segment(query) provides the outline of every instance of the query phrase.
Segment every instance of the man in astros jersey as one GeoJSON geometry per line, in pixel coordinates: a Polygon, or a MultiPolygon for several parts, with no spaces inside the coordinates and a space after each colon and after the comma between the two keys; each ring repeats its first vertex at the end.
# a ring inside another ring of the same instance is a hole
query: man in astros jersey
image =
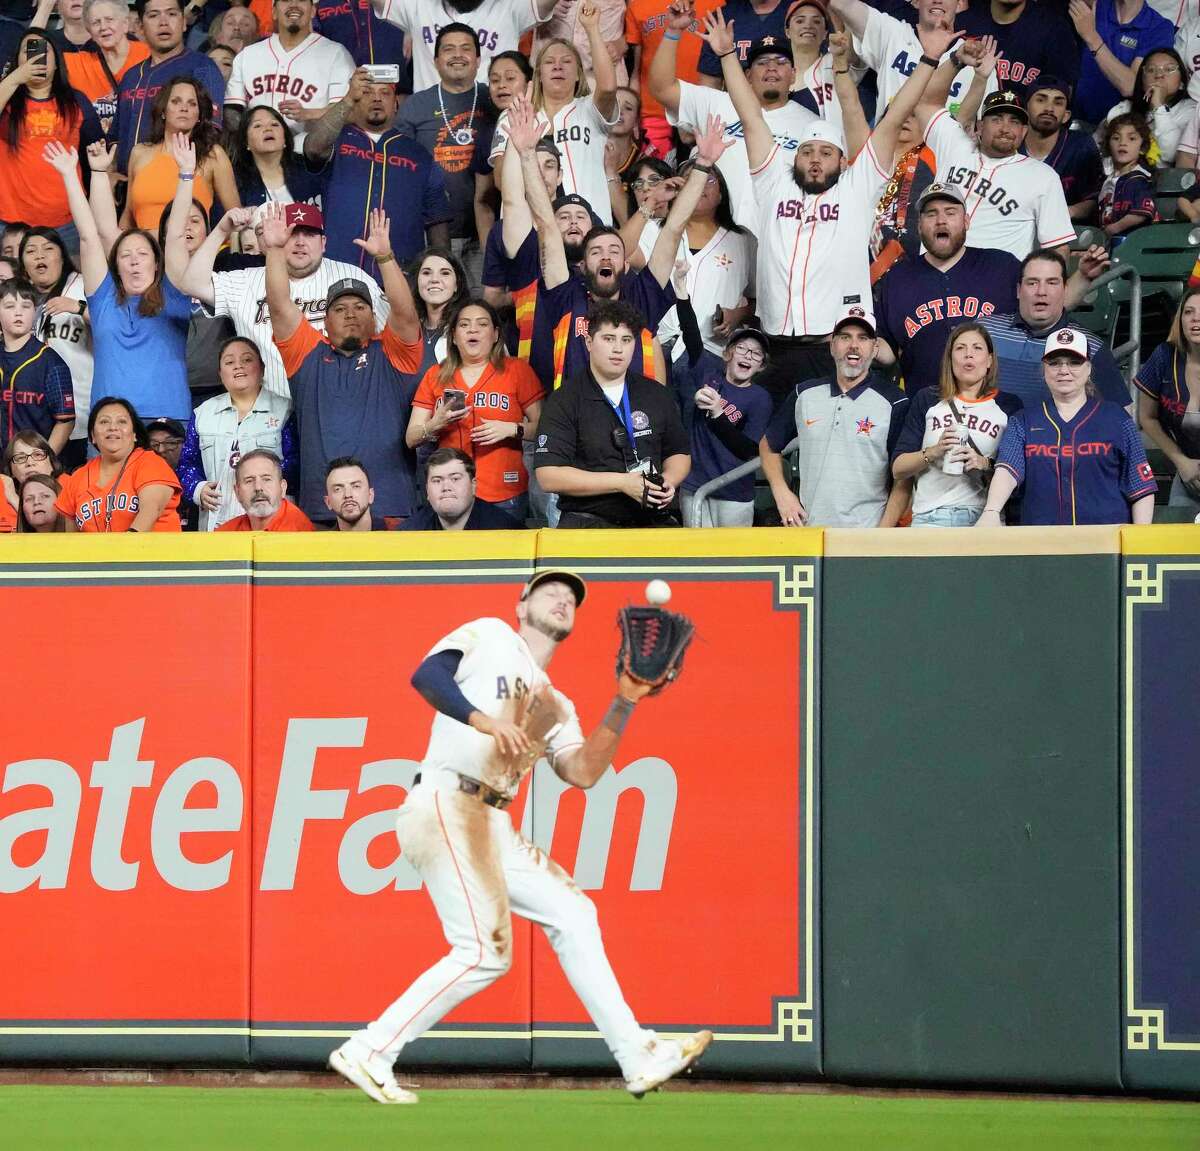
{"type": "Polygon", "coordinates": [[[551,570],[538,573],[526,585],[516,606],[517,630],[499,618],[480,618],[460,627],[436,643],[412,677],[413,686],[436,710],[427,752],[397,820],[397,835],[405,858],[418,870],[437,911],[451,951],[416,979],[403,995],[331,1054],[330,1066],[380,1104],[416,1103],[417,1096],[397,1083],[392,1066],[400,1052],[458,1005],[505,974],[512,964],[512,911],[543,926],[565,974],[617,1060],[629,1092],[638,1098],[694,1064],[713,1038],[709,1030],[679,1040],[663,1039],[640,1027],[624,998],[604,950],[594,904],[556,863],[519,834],[506,812],[524,777],[543,755],[564,783],[587,789],[608,770],[633,709],[650,687],[619,675],[616,693],[601,723],[585,738],[572,702],[552,686],[545,670],[560,643],[570,635],[587,590],[583,580],[573,573],[551,570]]]}

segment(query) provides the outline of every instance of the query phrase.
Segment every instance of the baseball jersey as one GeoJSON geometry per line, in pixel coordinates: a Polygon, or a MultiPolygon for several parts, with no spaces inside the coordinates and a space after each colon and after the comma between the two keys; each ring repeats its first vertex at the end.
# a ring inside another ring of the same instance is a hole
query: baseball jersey
{"type": "MultiPolygon", "coordinates": [[[[719,116],[724,126],[724,138],[734,141],[733,146],[726,149],[717,164],[727,184],[730,206],[736,223],[743,227],[753,227],[758,217],[756,192],[751,180],[742,123],[728,93],[681,81],[678,113],[667,112],[667,121],[694,132],[705,128],[710,115],[719,116]]],[[[779,148],[785,152],[790,162],[799,146],[799,139],[806,127],[819,118],[813,112],[790,100],[782,108],[763,110],[763,117],[779,148]]]]}
{"type": "MultiPolygon", "coordinates": [[[[736,38],[733,46],[738,53],[738,59],[744,69],[749,49],[755,41],[772,35],[786,45],[787,37],[784,27],[788,4],[785,0],[781,0],[767,13],[759,13],[749,0],[726,0],[722,7],[725,20],[734,24],[733,31],[736,38]]],[[[722,75],[721,63],[707,43],[703,43],[698,62],[698,72],[717,78],[722,75]]]]}
{"type": "Polygon", "coordinates": [[[398,64],[401,72],[400,92],[412,92],[411,60],[405,58],[405,35],[399,27],[378,17],[372,8],[370,0],[317,0],[313,27],[323,35],[345,47],[351,54],[356,64],[398,64]]]}
{"type": "Polygon", "coordinates": [[[763,330],[772,335],[825,335],[831,332],[838,314],[845,304],[867,304],[871,298],[868,240],[879,194],[891,173],[882,167],[870,140],[833,186],[816,196],[802,191],[793,179],[793,154],[776,145],[761,166],[750,173],[760,212],[754,231],[758,239],[757,282],[757,307],[763,330]]]}
{"type": "Polygon", "coordinates": [[[483,285],[509,291],[513,302],[515,331],[509,333],[511,351],[529,363],[540,381],[550,379],[553,373],[552,341],[540,340],[537,352],[540,358],[535,359],[533,341],[540,275],[540,256],[536,230],[531,227],[515,255],[509,257],[503,241],[503,222],[497,219],[489,233],[485,246],[481,281],[483,285]]]}
{"type": "MultiPolygon", "coordinates": [[[[1012,415],[1021,409],[1020,399],[995,390],[974,400],[956,395],[954,402],[962,421],[956,417],[948,402],[941,399],[938,385],[923,388],[914,395],[892,454],[893,460],[900,455],[920,451],[937,443],[947,428],[966,428],[971,448],[987,459],[995,460],[1000,439],[1012,415]]],[[[913,515],[947,507],[984,508],[986,500],[986,485],[969,474],[947,474],[938,463],[916,476],[912,504],[913,515]]]]}
{"type": "MultiPolygon", "coordinates": [[[[453,679],[473,708],[493,718],[525,726],[534,707],[551,706],[557,710],[556,721],[534,745],[534,751],[545,754],[552,765],[555,757],[582,745],[585,739],[572,701],[551,686],[547,673],[537,662],[525,641],[504,620],[483,617],[464,624],[437,642],[425,658],[443,652],[462,652],[462,657],[453,679]],[[543,690],[551,693],[551,700],[536,699],[543,690]]],[[[458,772],[513,798],[525,774],[533,767],[538,755],[526,755],[514,761],[504,759],[492,737],[437,711],[432,724],[429,743],[421,765],[422,775],[434,771],[458,772]]]]}
{"type": "Polygon", "coordinates": [[[1050,399],[1012,415],[999,446],[996,467],[1006,469],[1024,488],[1021,506],[1022,525],[1122,524],[1131,522],[1130,504],[1158,490],[1135,422],[1120,406],[1090,397],[1070,419],[1064,418],[1050,399]]]}
{"type": "MultiPolygon", "coordinates": [[[[625,40],[632,47],[641,47],[638,72],[643,119],[665,117],[665,109],[650,93],[648,81],[649,69],[666,29],[666,5],[659,0],[629,0],[625,17],[625,40]]],[[[696,33],[701,30],[703,19],[720,5],[720,0],[695,0],[691,7],[694,17],[693,23],[675,44],[676,56],[675,76],[679,81],[695,82],[703,43],[696,33]]]]}
{"type": "Polygon", "coordinates": [[[1130,214],[1134,214],[1145,217],[1144,223],[1151,223],[1158,217],[1154,196],[1153,175],[1145,168],[1139,165],[1122,174],[1113,174],[1107,177],[1102,187],[1098,201],[1099,221],[1102,226],[1107,226],[1130,214]]]}
{"type": "MultiPolygon", "coordinates": [[[[551,138],[560,151],[561,189],[563,194],[575,193],[586,199],[594,214],[607,224],[613,223],[608,188],[608,181],[603,162],[605,138],[619,118],[619,110],[614,107],[612,120],[605,120],[598,110],[591,95],[574,99],[557,112],[551,122],[540,109],[535,120],[542,136],[551,138]]],[[[507,111],[497,121],[489,158],[493,164],[502,156],[507,145],[507,111]]]]}
{"type": "Polygon", "coordinates": [[[9,352],[0,341],[0,450],[19,431],[34,431],[47,438],[58,422],[76,421],[70,371],[56,352],[31,335],[19,349],[9,352]]]}
{"type": "Polygon", "coordinates": [[[1183,60],[1189,72],[1187,83],[1187,94],[1194,100],[1200,100],[1200,78],[1196,74],[1200,66],[1200,14],[1189,15],[1176,29],[1174,41],[1175,50],[1183,60]]]}
{"type": "MultiPolygon", "coordinates": [[[[844,132],[842,107],[835,92],[832,57],[825,52],[811,66],[798,73],[797,80],[798,87],[793,90],[794,95],[804,91],[810,95],[819,116],[844,132]]],[[[859,68],[851,68],[851,77],[856,83],[860,83],[866,71],[859,68]]]]}
{"type": "MultiPolygon", "coordinates": [[[[290,399],[291,393],[283,363],[273,341],[265,287],[265,266],[217,273],[213,275],[214,314],[230,316],[238,335],[252,339],[263,355],[265,365],[264,386],[275,394],[290,399]]],[[[323,334],[327,292],[331,285],[343,278],[366,280],[373,300],[377,328],[383,329],[390,309],[378,284],[364,277],[356,267],[325,257],[310,276],[290,281],[291,296],[306,320],[323,334]]]]}
{"type": "Polygon", "coordinates": [[[1186,23],[1200,15],[1200,0],[1148,0],[1150,6],[1170,23],[1178,28],[1182,28],[1186,23]]]}
{"type": "MultiPolygon", "coordinates": [[[[1053,148],[1042,161],[1053,168],[1063,188],[1065,199],[1069,207],[1096,198],[1104,179],[1103,163],[1095,140],[1091,134],[1082,130],[1062,128],[1053,148]]],[[[1027,154],[1026,141],[1021,144],[1021,153],[1027,154]]]]}
{"type": "Polygon", "coordinates": [[[80,533],[128,532],[140,509],[140,491],[148,485],[165,485],[172,489],[171,496],[151,530],[155,532],[179,532],[181,528],[177,510],[180,498],[180,485],[170,465],[155,452],[135,447],[120,474],[107,484],[99,482],[101,461],[97,456],[68,476],[60,477],[61,490],[55,506],[60,513],[73,518],[80,533]]]}
{"type": "Polygon", "coordinates": [[[434,49],[437,32],[448,23],[464,23],[476,30],[479,43],[480,61],[477,79],[486,84],[490,60],[499,53],[518,49],[521,36],[542,21],[534,0],[483,0],[468,11],[460,12],[442,0],[373,0],[376,12],[384,19],[404,29],[409,35],[412,47],[414,91],[419,91],[437,84],[439,78],[434,63],[434,49]]]}
{"type": "MultiPolygon", "coordinates": [[[[685,491],[696,491],[705,483],[734,469],[746,461],[726,441],[730,432],[738,433],[756,446],[765,432],[772,415],[774,404],[770,393],[753,382],[740,386],[730,383],[718,372],[703,383],[715,389],[722,399],[722,409],[716,416],[696,409],[690,432],[690,451],[692,466],[682,486],[685,491]]],[[[751,474],[736,480],[717,492],[716,499],[740,502],[752,502],[754,498],[754,478],[751,474]]]]}
{"type": "Polygon", "coordinates": [[[993,18],[990,3],[977,3],[970,5],[956,17],[955,27],[964,31],[969,38],[995,37],[998,48],[995,77],[1004,88],[1019,90],[1034,82],[1044,72],[1074,86],[1078,76],[1079,53],[1074,44],[1074,30],[1062,13],[1045,4],[1027,4],[1016,19],[1009,23],[999,23],[993,18]]]}
{"type": "MultiPolygon", "coordinates": [[[[1155,49],[1173,47],[1176,28],[1145,3],[1133,19],[1127,24],[1120,24],[1117,17],[1115,0],[1097,0],[1093,9],[1097,35],[1121,63],[1128,66],[1155,49]]],[[[1072,106],[1073,115],[1088,123],[1101,123],[1111,107],[1122,99],[1122,95],[1103,73],[1091,52],[1084,51],[1081,56],[1079,80],[1072,106]]]]}
{"type": "MultiPolygon", "coordinates": [[[[94,366],[91,327],[86,317],[70,312],[48,315],[43,304],[38,309],[35,330],[38,339],[54,350],[66,365],[70,373],[76,423],[71,435],[72,440],[86,440],[86,430],[91,404],[91,395],[94,366]]],[[[69,274],[61,294],[68,299],[82,301],[86,299],[82,276],[77,272],[69,274]]]]}
{"type": "Polygon", "coordinates": [[[1017,305],[1016,290],[1020,274],[1020,262],[1009,253],[986,249],[964,248],[957,262],[946,270],[935,267],[925,256],[907,257],[897,262],[876,286],[876,318],[878,335],[896,350],[907,393],[913,396],[919,389],[938,383],[943,353],[951,331],[960,323],[996,313],[1015,312],[1017,305]]]}
{"type": "MultiPolygon", "coordinates": [[[[353,57],[344,46],[314,32],[291,49],[285,49],[278,35],[249,45],[235,56],[225,95],[225,104],[245,108],[268,106],[278,111],[281,102],[295,100],[307,109],[322,109],[346,96],[355,67],[353,57]]],[[[303,136],[307,126],[303,121],[288,119],[288,124],[297,136],[303,136]]]]}
{"type": "MultiPolygon", "coordinates": [[[[892,100],[919,63],[923,50],[915,28],[911,24],[869,7],[862,38],[853,37],[854,50],[865,64],[876,72],[878,91],[876,121],[880,119],[892,100]]],[[[974,70],[966,66],[955,76],[947,100],[947,107],[956,107],[964,98],[974,75],[974,70]]],[[[987,80],[985,95],[998,89],[995,74],[987,80]]],[[[954,49],[940,57],[944,61],[954,49]]]]}
{"type": "Polygon", "coordinates": [[[910,401],[900,390],[871,373],[860,383],[844,393],[837,382],[826,379],[810,380],[797,385],[794,402],[779,405],[764,435],[772,451],[781,452],[794,437],[799,437],[798,474],[800,500],[807,512],[807,526],[854,527],[877,527],[883,515],[891,484],[890,460],[910,401]]]}
{"type": "Polygon", "coordinates": [[[1159,406],[1158,418],[1163,429],[1180,447],[1189,458],[1200,458],[1200,403],[1191,394],[1186,381],[1186,356],[1167,342],[1159,345],[1140,369],[1133,382],[1137,389],[1155,401],[1159,406]]]}
{"type": "Polygon", "coordinates": [[[967,243],[970,247],[1003,249],[1021,260],[1036,247],[1055,247],[1073,241],[1075,232],[1059,178],[1048,164],[1020,153],[997,159],[985,156],[947,110],[936,112],[927,126],[926,139],[938,160],[937,181],[957,185],[964,194],[968,219],[967,243]]]}

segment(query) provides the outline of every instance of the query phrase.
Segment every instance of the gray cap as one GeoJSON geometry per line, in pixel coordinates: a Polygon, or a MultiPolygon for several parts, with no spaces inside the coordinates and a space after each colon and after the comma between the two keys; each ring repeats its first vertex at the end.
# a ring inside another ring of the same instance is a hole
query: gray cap
{"type": "Polygon", "coordinates": [[[369,288],[364,281],[353,277],[347,277],[335,282],[328,291],[326,307],[331,307],[338,298],[347,295],[354,295],[363,301],[369,306],[373,307],[373,302],[369,288]]]}
{"type": "Polygon", "coordinates": [[[940,182],[934,182],[927,186],[917,199],[917,212],[922,211],[926,204],[932,200],[941,199],[951,201],[965,208],[965,198],[963,192],[957,185],[940,182]]]}

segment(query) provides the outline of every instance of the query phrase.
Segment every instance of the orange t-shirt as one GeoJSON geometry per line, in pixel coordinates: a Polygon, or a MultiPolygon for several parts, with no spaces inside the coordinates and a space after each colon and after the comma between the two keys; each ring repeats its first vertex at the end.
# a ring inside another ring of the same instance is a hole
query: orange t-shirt
{"type": "MultiPolygon", "coordinates": [[[[667,5],[661,0],[629,0],[625,20],[625,38],[630,45],[641,48],[638,71],[643,118],[665,116],[663,107],[650,93],[647,78],[651,62],[662,40],[665,27],[667,5]]],[[[676,79],[696,84],[698,76],[698,62],[703,42],[693,31],[702,26],[703,18],[722,5],[725,0],[694,0],[693,6],[695,21],[692,30],[683,33],[676,45],[676,79]]]]}
{"type": "MultiPolygon", "coordinates": [[[[81,92],[95,105],[107,100],[115,102],[114,86],[105,69],[101,54],[89,50],[66,53],[63,58],[66,64],[68,79],[71,87],[81,92]]],[[[128,41],[128,51],[125,63],[112,77],[119,83],[129,69],[149,57],[151,51],[143,41],[128,41]]]]}
{"type": "Polygon", "coordinates": [[[161,484],[172,488],[171,497],[153,526],[154,532],[180,532],[181,526],[177,510],[180,499],[180,484],[172,468],[155,452],[135,448],[117,482],[103,486],[99,479],[101,461],[97,457],[67,476],[60,477],[61,492],[54,507],[64,515],[73,517],[78,531],[101,533],[107,531],[115,533],[128,531],[139,511],[139,491],[148,485],[161,484]],[[112,508],[106,527],[106,505],[112,508]]]}
{"type": "MultiPolygon", "coordinates": [[[[310,353],[322,344],[330,347],[330,340],[315,328],[306,318],[302,317],[301,322],[293,334],[284,340],[274,339],[288,377],[297,373],[310,353]]],[[[404,343],[389,326],[385,325],[381,334],[370,339],[367,346],[377,341],[381,343],[387,360],[396,371],[410,375],[419,369],[425,346],[420,338],[415,343],[404,343]]]]}
{"type": "Polygon", "coordinates": [[[0,491],[0,533],[11,533],[16,531],[18,520],[17,509],[10,503],[4,493],[0,491]]]}
{"type": "MultiPolygon", "coordinates": [[[[262,530],[269,532],[310,532],[315,530],[307,515],[293,503],[285,499],[278,511],[262,530]]],[[[256,530],[251,525],[248,514],[243,514],[220,525],[216,531],[249,531],[256,530]]]]}
{"type": "Polygon", "coordinates": [[[0,220],[11,221],[20,220],[31,226],[60,227],[71,222],[71,214],[63,181],[44,158],[43,151],[50,139],[57,141],[67,148],[83,149],[81,143],[82,111],[71,125],[60,116],[54,99],[40,100],[30,97],[26,103],[24,126],[15,151],[9,148],[7,141],[7,116],[0,116],[0,220]]]}
{"type": "MultiPolygon", "coordinates": [[[[456,448],[473,458],[476,468],[477,497],[488,502],[502,502],[527,491],[528,481],[520,440],[512,439],[485,446],[473,442],[471,432],[483,419],[519,423],[527,407],[545,397],[544,388],[527,362],[507,355],[499,371],[488,363],[474,385],[468,387],[459,371],[455,373],[451,386],[466,392],[468,415],[448,426],[439,437],[438,447],[456,448]]],[[[413,406],[431,411],[445,389],[438,379],[439,366],[434,365],[423,376],[412,402],[413,406]]]]}
{"type": "Polygon", "coordinates": [[[273,0],[251,0],[248,6],[250,11],[258,20],[258,31],[261,38],[269,38],[274,32],[274,17],[273,0]]]}

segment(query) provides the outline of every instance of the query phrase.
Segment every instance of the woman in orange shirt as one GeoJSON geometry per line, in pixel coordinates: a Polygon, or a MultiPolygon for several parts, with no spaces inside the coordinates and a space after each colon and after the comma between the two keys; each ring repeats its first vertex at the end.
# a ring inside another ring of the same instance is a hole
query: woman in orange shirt
{"type": "Polygon", "coordinates": [[[128,170],[129,188],[126,206],[121,222],[122,229],[134,227],[156,233],[162,215],[174,198],[180,171],[168,141],[176,132],[188,136],[195,147],[197,164],[192,195],[211,217],[214,191],[227,211],[241,205],[230,159],[219,143],[219,131],[212,119],[212,100],[203,84],[191,76],[180,76],[165,84],[154,99],[150,137],[146,143],[135,145],[130,155],[128,170]]]}
{"type": "Polygon", "coordinates": [[[128,69],[149,57],[149,48],[145,43],[129,38],[129,8],[120,0],[85,0],[83,18],[93,44],[83,50],[65,54],[65,64],[70,84],[90,100],[106,134],[117,116],[116,88],[128,69]]]}
{"type": "Polygon", "coordinates": [[[170,466],[155,452],[148,450],[147,430],[131,405],[124,399],[109,396],[94,406],[89,416],[88,435],[100,455],[61,481],[62,491],[54,507],[67,518],[67,530],[92,533],[141,532],[178,532],[182,529],[177,511],[180,498],[180,484],[170,466]]]}
{"type": "Polygon", "coordinates": [[[545,391],[527,362],[506,355],[498,316],[491,304],[471,298],[460,303],[448,319],[449,346],[444,362],[429,369],[416,390],[405,441],[413,449],[423,442],[436,442],[439,448],[458,448],[476,462],[477,496],[523,521],[528,515],[528,474],[523,462],[522,442],[536,428],[545,391]]]}

